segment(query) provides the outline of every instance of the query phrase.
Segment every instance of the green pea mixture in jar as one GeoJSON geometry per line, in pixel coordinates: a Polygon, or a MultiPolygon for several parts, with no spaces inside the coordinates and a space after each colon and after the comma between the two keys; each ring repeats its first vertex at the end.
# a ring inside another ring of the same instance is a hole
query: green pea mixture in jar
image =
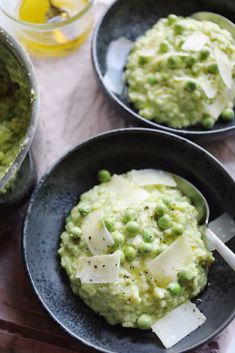
{"type": "Polygon", "coordinates": [[[32,93],[30,91],[28,80],[20,64],[14,56],[8,52],[8,51],[3,45],[0,49],[0,108],[0,179],[3,177],[15,159],[20,149],[20,147],[26,134],[30,116],[30,97],[32,93]]]}
{"type": "Polygon", "coordinates": [[[174,179],[171,174],[161,171],[149,169],[143,170],[133,170],[121,175],[111,175],[108,170],[103,170],[98,173],[100,184],[81,195],[79,203],[74,207],[66,220],[65,229],[61,236],[61,242],[59,252],[62,266],[66,271],[71,283],[72,291],[83,299],[90,308],[104,317],[109,323],[113,325],[118,323],[125,327],[136,327],[142,329],[149,329],[155,322],[187,300],[198,295],[206,287],[208,269],[213,261],[213,256],[204,243],[203,228],[198,226],[198,212],[189,199],[180,192],[174,179]]]}
{"type": "Polygon", "coordinates": [[[166,18],[160,19],[153,27],[137,40],[127,59],[125,75],[128,86],[128,97],[143,118],[167,125],[174,128],[182,128],[194,125],[198,125],[205,129],[211,129],[219,118],[229,123],[234,117],[233,107],[235,99],[235,86],[234,82],[235,70],[235,43],[231,34],[214,23],[209,21],[198,21],[189,17],[179,17],[175,15],[170,15],[166,18]]]}

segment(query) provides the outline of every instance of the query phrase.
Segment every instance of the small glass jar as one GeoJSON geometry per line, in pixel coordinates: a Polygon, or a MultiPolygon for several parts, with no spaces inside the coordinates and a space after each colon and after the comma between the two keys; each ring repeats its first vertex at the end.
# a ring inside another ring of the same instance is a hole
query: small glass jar
{"type": "MultiPolygon", "coordinates": [[[[33,54],[40,56],[62,56],[68,54],[78,48],[87,38],[91,30],[93,21],[92,10],[93,0],[83,0],[84,5],[81,9],[81,0],[73,0],[74,4],[79,3],[80,7],[79,12],[72,16],[62,21],[57,21],[50,23],[37,23],[24,21],[19,18],[19,10],[23,0],[0,0],[0,7],[6,20],[8,20],[10,28],[14,31],[14,33],[28,50],[33,54]]],[[[35,1],[42,1],[40,0],[32,0],[35,1]]]]}

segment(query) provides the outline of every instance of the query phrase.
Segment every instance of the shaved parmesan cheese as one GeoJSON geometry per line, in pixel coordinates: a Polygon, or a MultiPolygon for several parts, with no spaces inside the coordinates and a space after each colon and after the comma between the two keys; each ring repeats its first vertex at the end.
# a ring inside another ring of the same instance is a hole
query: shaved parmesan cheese
{"type": "Polygon", "coordinates": [[[105,226],[100,211],[96,211],[91,213],[85,218],[81,228],[83,233],[83,235],[88,247],[92,254],[101,254],[108,247],[113,245],[114,243],[113,239],[111,235],[105,226]]]}
{"type": "Polygon", "coordinates": [[[208,98],[211,99],[215,97],[217,92],[217,88],[214,86],[208,81],[201,80],[200,79],[199,84],[205,93],[208,98]]]}
{"type": "Polygon", "coordinates": [[[149,197],[149,193],[143,189],[138,187],[126,179],[117,175],[113,175],[111,181],[106,184],[106,190],[108,190],[111,192],[115,193],[117,196],[117,201],[118,203],[118,198],[122,203],[123,202],[126,204],[137,204],[141,203],[149,197]]]}
{"type": "Polygon", "coordinates": [[[122,92],[124,87],[123,70],[126,62],[127,56],[133,45],[133,42],[128,39],[124,37],[120,37],[118,40],[112,41],[108,49],[107,53],[106,62],[107,70],[104,76],[103,81],[106,88],[110,91],[116,94],[120,95],[122,92]]]}
{"type": "Polygon", "coordinates": [[[179,77],[175,77],[176,82],[177,81],[181,81],[187,83],[185,82],[191,81],[195,82],[198,86],[199,85],[209,99],[214,98],[216,94],[217,90],[209,81],[205,81],[205,80],[198,78],[200,79],[193,79],[192,77],[188,76],[181,76],[179,77]]]}
{"type": "Polygon", "coordinates": [[[120,263],[120,254],[119,252],[109,255],[100,255],[89,257],[83,257],[79,258],[78,263],[77,277],[81,279],[81,283],[110,283],[118,281],[119,277],[120,263]]]}
{"type": "Polygon", "coordinates": [[[208,41],[208,37],[199,31],[198,31],[196,32],[195,32],[187,38],[182,47],[183,50],[188,51],[200,51],[205,45],[208,41]]]}
{"type": "Polygon", "coordinates": [[[230,89],[231,89],[233,81],[232,78],[232,64],[225,53],[219,49],[215,47],[214,51],[215,57],[218,67],[220,75],[225,85],[230,89]]]}
{"type": "Polygon", "coordinates": [[[188,241],[185,237],[181,236],[175,241],[163,252],[154,259],[148,265],[149,270],[153,276],[157,281],[159,285],[165,285],[169,283],[177,280],[177,275],[178,273],[189,258],[193,255],[191,247],[188,241]]]}
{"type": "Polygon", "coordinates": [[[151,169],[144,169],[142,170],[132,170],[130,173],[132,182],[135,184],[139,186],[156,185],[165,185],[169,186],[174,187],[177,185],[171,174],[167,172],[161,170],[151,169]]]}
{"type": "Polygon", "coordinates": [[[106,64],[108,70],[113,69],[118,71],[122,71],[125,65],[128,53],[129,53],[133,45],[132,41],[124,37],[120,37],[120,38],[111,42],[108,49],[107,53],[106,64]]]}
{"type": "Polygon", "coordinates": [[[166,348],[170,348],[199,327],[206,321],[206,317],[200,312],[196,305],[189,301],[187,301],[171,311],[162,318],[152,325],[152,329],[154,333],[158,336],[166,348]]]}
{"type": "Polygon", "coordinates": [[[207,113],[215,120],[218,118],[225,108],[227,108],[230,102],[234,100],[235,94],[234,84],[232,88],[233,89],[227,89],[211,104],[204,103],[204,108],[206,113],[207,113]]]}
{"type": "Polygon", "coordinates": [[[122,71],[112,69],[108,69],[103,79],[104,84],[107,89],[114,93],[119,95],[122,93],[124,86],[123,74],[122,71]]]}

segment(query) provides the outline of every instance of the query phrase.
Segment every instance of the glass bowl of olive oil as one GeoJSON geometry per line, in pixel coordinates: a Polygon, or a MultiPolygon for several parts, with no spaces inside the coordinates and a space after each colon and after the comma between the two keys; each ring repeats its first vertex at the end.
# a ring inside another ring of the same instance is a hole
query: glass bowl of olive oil
{"type": "Polygon", "coordinates": [[[0,0],[0,7],[4,15],[9,21],[15,33],[27,49],[32,53],[38,56],[63,56],[77,49],[87,38],[91,30],[93,21],[92,10],[93,0],[0,0]]]}

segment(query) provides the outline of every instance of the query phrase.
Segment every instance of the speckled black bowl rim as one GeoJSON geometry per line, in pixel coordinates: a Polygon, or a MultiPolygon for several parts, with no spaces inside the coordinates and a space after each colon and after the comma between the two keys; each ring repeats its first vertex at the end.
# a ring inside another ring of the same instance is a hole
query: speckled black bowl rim
{"type": "Polygon", "coordinates": [[[91,46],[91,51],[92,61],[95,73],[99,83],[104,92],[117,108],[121,109],[127,114],[132,115],[132,117],[136,119],[136,124],[142,126],[153,129],[157,129],[178,135],[188,138],[193,138],[197,139],[204,138],[211,138],[218,139],[223,137],[224,135],[229,136],[235,133],[235,125],[213,130],[203,130],[199,131],[195,130],[177,129],[172,128],[165,125],[162,125],[143,118],[137,113],[122,102],[114,93],[107,89],[104,83],[104,79],[100,69],[97,53],[97,44],[99,36],[99,32],[105,18],[109,13],[114,5],[116,5],[120,0],[114,0],[101,17],[97,24],[92,37],[91,46]]]}
{"type": "MultiPolygon", "coordinates": [[[[183,141],[186,145],[191,145],[194,149],[198,149],[204,155],[212,160],[216,168],[220,169],[222,173],[225,173],[232,182],[235,182],[224,166],[212,155],[203,148],[191,141],[183,137],[171,133],[145,128],[123,128],[121,129],[111,130],[104,133],[101,133],[83,141],[74,148],[70,150],[57,160],[40,179],[31,197],[25,216],[24,223],[22,229],[22,240],[21,244],[22,256],[25,268],[30,280],[33,289],[38,299],[42,306],[56,323],[73,338],[87,347],[103,353],[117,353],[115,352],[101,348],[77,336],[62,323],[57,318],[53,311],[48,308],[38,291],[37,286],[32,277],[31,274],[27,258],[27,250],[26,241],[28,224],[28,220],[31,210],[33,207],[35,200],[43,187],[44,183],[57,166],[73,154],[87,146],[92,142],[98,141],[103,139],[103,137],[115,135],[130,134],[137,132],[141,132],[146,135],[151,134],[155,135],[156,139],[160,135],[168,136],[177,140],[183,141]]],[[[216,336],[235,318],[235,310],[233,310],[227,320],[210,335],[205,339],[192,346],[183,352],[188,352],[205,344],[216,336]]]]}

